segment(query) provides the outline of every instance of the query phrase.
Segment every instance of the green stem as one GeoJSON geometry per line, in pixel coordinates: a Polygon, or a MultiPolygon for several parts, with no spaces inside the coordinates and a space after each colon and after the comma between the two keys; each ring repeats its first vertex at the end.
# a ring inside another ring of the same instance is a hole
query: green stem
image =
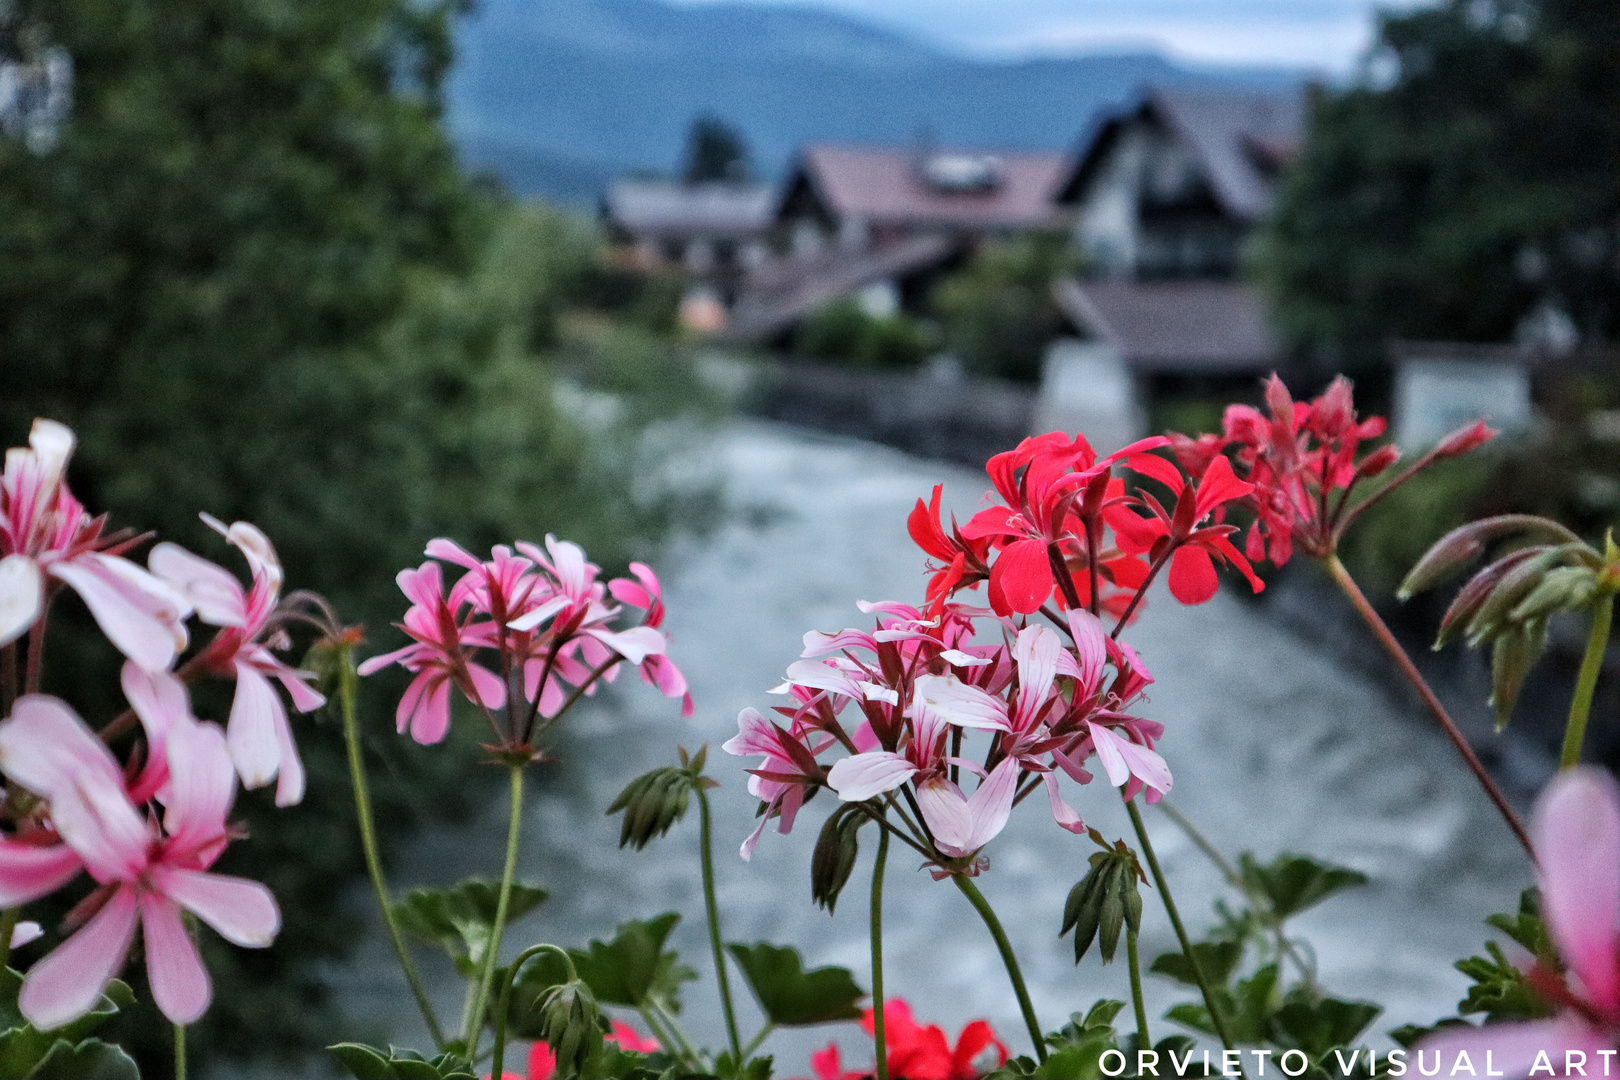
{"type": "Polygon", "coordinates": [[[531,958],[545,951],[555,952],[563,959],[570,983],[578,980],[577,970],[566,950],[554,945],[543,943],[528,947],[517,956],[504,975],[495,1016],[495,1041],[491,1074],[492,1080],[501,1080],[504,1068],[504,1054],[507,1041],[506,1034],[506,1025],[512,989],[521,968],[531,958]]]}
{"type": "Polygon", "coordinates": [[[186,1039],[185,1026],[180,1024],[174,1024],[174,1036],[175,1080],[186,1080],[187,1074],[186,1039]]]}
{"type": "Polygon", "coordinates": [[[753,1055],[776,1028],[776,1024],[768,1020],[759,1032],[743,1049],[742,1059],[747,1059],[753,1055]]]}
{"type": "Polygon", "coordinates": [[[882,908],[882,891],[888,851],[889,835],[887,829],[880,828],[878,853],[874,864],[871,888],[870,917],[870,941],[872,972],[872,998],[874,1014],[875,1080],[888,1080],[885,1003],[883,981],[882,908]]]}
{"type": "Polygon", "coordinates": [[[679,1058],[684,1058],[675,1039],[659,1023],[646,1005],[640,1005],[637,1009],[653,1036],[672,1057],[679,1058]]]}
{"type": "Polygon", "coordinates": [[[1044,1063],[1047,1057],[1045,1041],[1012,946],[991,906],[971,880],[963,874],[953,874],[952,879],[974,907],[989,930],[996,944],[1011,981],[1038,1059],[1044,1063]]]}
{"type": "Polygon", "coordinates": [[[711,945],[725,1022],[735,1062],[740,1069],[743,1059],[741,1042],[735,1017],[722,941],[716,895],[712,843],[711,810],[701,779],[696,786],[700,808],[702,877],[711,945]]]}
{"type": "Polygon", "coordinates": [[[436,1047],[442,1051],[446,1041],[415,964],[395,918],[379,854],[369,790],[363,762],[357,713],[358,679],[350,651],[343,650],[339,665],[339,693],[351,783],[354,795],[363,851],[370,877],[392,945],[417,1005],[436,1047]]]}
{"type": "Polygon", "coordinates": [[[1592,626],[1570,709],[1559,769],[1570,769],[1579,764],[1589,714],[1611,629],[1614,600],[1614,593],[1600,593],[1593,611],[1592,626]]]}
{"type": "Polygon", "coordinates": [[[1147,1049],[1152,1047],[1143,995],[1138,950],[1138,934],[1127,927],[1127,956],[1132,998],[1137,1028],[1139,1049],[1147,1049]]]}
{"type": "Polygon", "coordinates": [[[665,1025],[674,1038],[682,1053],[695,1069],[703,1071],[702,1057],[686,1036],[675,1016],[656,1001],[650,1001],[651,1009],[661,1017],[665,1025]]]}
{"type": "Polygon", "coordinates": [[[1467,740],[1405,651],[1383,621],[1337,556],[1330,553],[1322,560],[1329,573],[1394,662],[1417,692],[1428,710],[1439,724],[1528,854],[1534,859],[1533,845],[1520,819],[1472,749],[1467,740]]]}
{"type": "Polygon", "coordinates": [[[509,768],[511,781],[509,825],[506,852],[494,923],[472,1010],[467,1019],[463,1040],[469,1062],[477,1060],[477,1047],[482,1033],[483,1019],[492,987],[516,869],[522,815],[523,783],[523,765],[513,763],[509,768]]]}
{"type": "Polygon", "coordinates": [[[9,963],[12,937],[21,914],[21,906],[6,909],[0,916],[0,970],[9,967],[9,963]]]}
{"type": "MultiPolygon", "coordinates": [[[[1125,805],[1162,902],[1199,988],[1217,1034],[1226,1050],[1234,1051],[1234,1044],[1228,1033],[1224,1016],[1211,991],[1209,983],[1183,924],[1134,799],[1125,800],[1125,805]]],[[[1238,1075],[1245,1076],[1241,1062],[1238,1075]]]]}

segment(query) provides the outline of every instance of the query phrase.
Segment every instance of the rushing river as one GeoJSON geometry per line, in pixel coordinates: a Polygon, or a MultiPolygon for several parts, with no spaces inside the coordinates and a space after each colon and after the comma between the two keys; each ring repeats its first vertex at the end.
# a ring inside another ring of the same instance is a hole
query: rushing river
{"type": "MultiPolygon", "coordinates": [[[[558,764],[544,767],[526,811],[521,875],[550,887],[554,897],[509,933],[513,945],[545,940],[572,946],[611,935],[617,922],[677,909],[686,916],[673,941],[704,978],[686,989],[688,1030],[713,1047],[723,1041],[701,918],[696,815],[639,854],[616,849],[618,821],[603,812],[626,780],[675,756],[675,747],[710,744],[716,814],[719,896],[727,939],[795,945],[811,965],[844,964],[867,986],[865,899],[872,843],[834,918],[810,902],[807,867],[827,797],[810,804],[792,836],[766,833],[751,864],[735,856],[755,817],[741,762],[718,751],[742,707],[771,705],[765,693],[799,654],[803,632],[864,624],[854,601],[920,598],[922,557],[905,535],[905,517],[915,499],[944,481],[947,507],[966,518],[987,487],[984,474],[766,424],[738,423],[714,447],[732,511],[717,532],[674,550],[663,564],[672,655],[688,675],[699,707],[690,721],[648,688],[627,684],[572,716],[558,764]]],[[[1365,871],[1372,884],[1339,896],[1297,920],[1296,929],[1316,948],[1323,985],[1338,996],[1372,998],[1388,1008],[1373,1030],[1432,1020],[1453,1008],[1466,982],[1449,965],[1482,945],[1487,913],[1512,909],[1530,874],[1525,858],[1442,737],[1371,684],[1268,620],[1260,610],[1223,594],[1201,608],[1183,609],[1158,589],[1130,639],[1158,678],[1145,713],[1166,723],[1161,749],[1176,773],[1175,802],[1225,852],[1304,852],[1365,871]]],[[[961,895],[895,849],[887,881],[887,987],[953,1033],[970,1018],[987,1017],[1016,1049],[1029,1049],[1013,996],[990,938],[961,895]]],[[[1099,997],[1128,998],[1125,964],[1073,966],[1071,944],[1056,937],[1064,899],[1093,846],[1055,827],[1041,798],[1025,803],[989,850],[992,866],[980,885],[1005,922],[1047,1028],[1099,997]]],[[[422,836],[394,878],[397,886],[450,883],[470,873],[498,874],[506,808],[501,801],[478,826],[422,836]]],[[[378,931],[334,977],[353,1012],[407,1046],[426,1040],[378,931]]],[[[1193,932],[1205,927],[1220,880],[1215,870],[1160,811],[1148,810],[1149,828],[1193,932]]],[[[777,1035],[778,1077],[805,1076],[807,1053],[836,1035],[857,1064],[870,1054],[853,1024],[777,1035]]],[[[1098,782],[1071,795],[1083,816],[1110,838],[1130,833],[1116,796],[1098,782]]],[[[1173,948],[1173,936],[1153,891],[1144,889],[1143,957],[1173,948]]],[[[445,965],[429,961],[426,970],[445,1015],[457,1015],[460,985],[445,965]]],[[[1148,978],[1150,1017],[1188,996],[1162,979],[1148,978]]],[[[743,989],[743,1026],[751,1032],[757,1014],[743,989]]]]}

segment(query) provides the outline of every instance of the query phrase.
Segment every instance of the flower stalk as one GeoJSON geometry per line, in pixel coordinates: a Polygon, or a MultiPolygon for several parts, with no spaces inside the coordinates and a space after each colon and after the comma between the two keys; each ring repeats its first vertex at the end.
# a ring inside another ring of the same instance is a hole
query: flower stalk
{"type": "Polygon", "coordinates": [[[436,1047],[442,1050],[446,1043],[442,1029],[394,914],[378,848],[372,807],[362,754],[357,711],[358,681],[351,648],[345,647],[338,650],[339,697],[351,783],[354,795],[363,852],[371,882],[394,950],[416,1003],[436,1047]]]}
{"type": "Polygon", "coordinates": [[[969,877],[961,873],[952,875],[952,879],[976,910],[992,935],[1008,973],[1038,1059],[1043,1064],[1047,1057],[1045,1041],[1015,954],[1002,926],[991,906],[969,877]]]}
{"type": "Polygon", "coordinates": [[[1418,693],[1425,706],[1441,727],[1525,850],[1534,858],[1532,843],[1523,823],[1451,717],[1405,651],[1363,593],[1335,552],[1330,552],[1322,560],[1330,575],[1402,673],[1418,693]]]}
{"type": "Polygon", "coordinates": [[[1608,592],[1598,597],[1593,608],[1591,629],[1571,704],[1560,760],[1560,770],[1569,770],[1579,765],[1587,722],[1611,631],[1614,601],[1614,593],[1608,592]]]}
{"type": "Polygon", "coordinates": [[[1133,1007],[1137,1029],[1139,1050],[1152,1047],[1143,995],[1138,948],[1138,932],[1127,927],[1126,934],[1127,956],[1133,1007]]]}
{"type": "MultiPolygon", "coordinates": [[[[1211,990],[1210,985],[1183,924],[1139,811],[1133,799],[1126,799],[1125,805],[1162,902],[1196,981],[1217,1034],[1226,1050],[1233,1051],[1235,1047],[1227,1028],[1225,1018],[1211,990]]],[[[1246,1076],[1239,1062],[1239,1076],[1246,1076]]]]}
{"type": "Polygon", "coordinates": [[[494,922],[484,961],[484,965],[467,1019],[463,1039],[469,1061],[476,1061],[484,1017],[492,988],[515,875],[522,818],[523,784],[523,764],[513,763],[509,765],[510,783],[510,811],[506,851],[494,922]]]}
{"type": "Polygon", "coordinates": [[[173,1025],[174,1039],[175,1080],[187,1080],[187,1059],[186,1026],[177,1023],[173,1025]]]}
{"type": "Polygon", "coordinates": [[[883,979],[882,910],[882,891],[888,851],[889,837],[887,829],[879,829],[879,847],[873,869],[870,912],[870,941],[872,972],[872,992],[874,1035],[876,1062],[876,1080],[889,1080],[887,1058],[885,1005],[883,979]]]}
{"type": "Polygon", "coordinates": [[[491,1077],[501,1077],[503,1073],[507,1025],[512,990],[520,970],[528,960],[544,952],[553,952],[563,960],[569,982],[578,981],[577,969],[566,950],[548,943],[541,943],[527,948],[518,955],[504,974],[494,1019],[495,1039],[491,1077]]]}
{"type": "Polygon", "coordinates": [[[711,809],[704,786],[700,783],[694,786],[698,797],[700,812],[701,858],[702,876],[710,942],[727,1032],[734,1058],[740,1069],[744,1057],[736,1020],[723,948],[716,894],[712,841],[711,809]]]}

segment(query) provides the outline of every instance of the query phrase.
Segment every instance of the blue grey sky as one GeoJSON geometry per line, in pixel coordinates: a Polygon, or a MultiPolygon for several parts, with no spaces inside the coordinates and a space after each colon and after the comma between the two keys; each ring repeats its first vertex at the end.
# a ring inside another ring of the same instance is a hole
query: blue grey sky
{"type": "MultiPolygon", "coordinates": [[[[750,3],[784,3],[833,9],[901,30],[961,52],[992,57],[1055,55],[1149,47],[1186,61],[1296,65],[1339,75],[1350,71],[1372,38],[1377,8],[1412,8],[1419,0],[1165,0],[743,0],[750,3]]],[[[715,0],[676,0],[681,3],[707,3],[715,0]]]]}

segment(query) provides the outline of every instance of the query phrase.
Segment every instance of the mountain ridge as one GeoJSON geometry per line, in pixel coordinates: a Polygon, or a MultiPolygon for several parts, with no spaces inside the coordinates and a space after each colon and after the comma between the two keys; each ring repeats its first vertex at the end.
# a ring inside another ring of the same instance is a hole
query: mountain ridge
{"type": "Polygon", "coordinates": [[[1188,69],[1154,53],[1107,52],[1084,56],[987,61],[953,54],[889,29],[817,8],[724,3],[682,7],[651,0],[485,0],[457,31],[458,59],[447,83],[448,123],[469,167],[497,175],[513,192],[577,204],[592,202],[610,177],[634,170],[674,170],[693,118],[707,112],[739,128],[752,148],[755,171],[768,178],[778,176],[796,147],[808,141],[906,144],[924,136],[944,144],[1012,149],[1070,149],[1102,107],[1122,102],[1143,82],[1290,85],[1299,74],[1275,69],[1188,69]]]}

